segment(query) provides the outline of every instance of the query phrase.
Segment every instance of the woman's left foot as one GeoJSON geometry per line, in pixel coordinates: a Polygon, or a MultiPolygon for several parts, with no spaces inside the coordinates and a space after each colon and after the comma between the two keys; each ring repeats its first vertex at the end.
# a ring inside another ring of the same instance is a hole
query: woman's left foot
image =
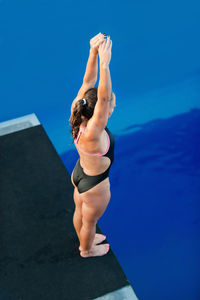
{"type": "MultiPolygon", "coordinates": [[[[93,245],[96,245],[100,243],[106,239],[106,236],[105,236],[101,234],[96,233],[95,236],[93,243],[93,245]]],[[[82,251],[81,245],[80,247],[79,245],[79,250],[82,251]]]]}

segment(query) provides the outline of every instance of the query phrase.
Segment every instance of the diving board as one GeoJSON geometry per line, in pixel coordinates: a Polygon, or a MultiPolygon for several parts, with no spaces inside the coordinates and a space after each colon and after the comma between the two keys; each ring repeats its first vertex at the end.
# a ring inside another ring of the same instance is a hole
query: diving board
{"type": "MultiPolygon", "coordinates": [[[[111,248],[107,254],[101,257],[82,258],[78,251],[79,242],[73,224],[74,205],[73,196],[73,186],[68,172],[39,120],[34,113],[19,118],[0,123],[0,300],[37,300],[90,300],[138,300],[133,289],[111,248]]],[[[97,232],[102,233],[101,228],[97,225],[97,232]]]]}

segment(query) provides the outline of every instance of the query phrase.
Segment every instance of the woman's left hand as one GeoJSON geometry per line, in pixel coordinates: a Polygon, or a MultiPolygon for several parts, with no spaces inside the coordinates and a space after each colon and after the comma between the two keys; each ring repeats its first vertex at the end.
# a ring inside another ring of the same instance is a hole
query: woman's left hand
{"type": "Polygon", "coordinates": [[[106,38],[104,34],[100,33],[94,37],[90,40],[90,49],[94,54],[98,54],[99,45],[104,42],[105,38],[106,38]]]}

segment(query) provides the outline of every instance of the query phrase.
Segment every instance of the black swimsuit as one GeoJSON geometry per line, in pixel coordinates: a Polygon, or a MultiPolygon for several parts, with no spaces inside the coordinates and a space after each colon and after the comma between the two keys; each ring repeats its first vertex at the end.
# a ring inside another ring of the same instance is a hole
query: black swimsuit
{"type": "MultiPolygon", "coordinates": [[[[107,127],[105,129],[107,133],[108,138],[110,142],[110,146],[108,150],[105,154],[101,155],[97,154],[90,154],[88,155],[101,156],[105,156],[111,159],[111,163],[107,170],[104,172],[98,175],[88,175],[84,173],[83,169],[80,164],[80,157],[78,160],[74,168],[73,173],[73,181],[76,186],[77,186],[79,193],[82,193],[87,191],[102,181],[109,176],[109,174],[110,168],[114,160],[114,147],[115,143],[114,136],[107,127]]],[[[85,153],[87,152],[81,151],[85,153]]],[[[77,140],[78,142],[78,137],[77,140]]]]}

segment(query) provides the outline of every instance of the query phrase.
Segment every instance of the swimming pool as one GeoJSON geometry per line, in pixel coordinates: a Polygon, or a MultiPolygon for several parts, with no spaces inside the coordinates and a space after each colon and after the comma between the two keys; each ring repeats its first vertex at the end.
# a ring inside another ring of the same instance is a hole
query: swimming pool
{"type": "Polygon", "coordinates": [[[81,84],[89,52],[89,39],[100,31],[109,33],[113,42],[112,58],[110,67],[113,89],[116,95],[117,107],[107,126],[116,137],[115,161],[110,171],[111,191],[111,200],[107,210],[99,222],[131,283],[139,299],[198,299],[199,255],[200,243],[198,238],[200,229],[199,217],[200,167],[199,153],[200,87],[200,44],[197,38],[200,26],[199,13],[199,4],[195,1],[180,3],[176,1],[163,4],[158,1],[151,3],[127,3],[123,6],[113,2],[101,3],[101,8],[95,3],[86,8],[80,1],[79,5],[64,1],[34,2],[0,1],[1,28],[0,39],[1,64],[0,75],[0,97],[1,101],[0,122],[23,116],[34,112],[40,120],[70,174],[78,157],[74,146],[70,146],[71,140],[68,122],[71,104],[81,84]],[[102,14],[109,16],[102,25],[102,14]]]}

